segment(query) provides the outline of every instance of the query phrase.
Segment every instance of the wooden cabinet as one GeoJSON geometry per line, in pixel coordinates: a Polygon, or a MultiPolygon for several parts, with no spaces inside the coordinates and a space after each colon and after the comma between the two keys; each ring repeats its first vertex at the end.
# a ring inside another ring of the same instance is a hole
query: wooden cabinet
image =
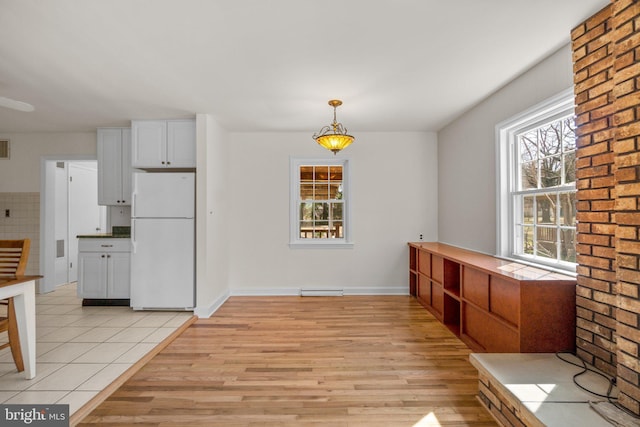
{"type": "Polygon", "coordinates": [[[78,265],[79,269],[77,295],[85,300],[91,300],[130,299],[130,238],[81,238],[79,242],[78,265]]]}
{"type": "Polygon", "coordinates": [[[132,176],[131,159],[131,130],[128,128],[98,128],[97,133],[98,184],[98,204],[109,206],[127,206],[131,205],[131,196],[132,192],[131,183],[132,176]]]}
{"type": "Polygon", "coordinates": [[[196,168],[196,133],[195,120],[142,120],[140,121],[132,121],[132,166],[136,168],[196,168]]]}
{"type": "Polygon", "coordinates": [[[459,335],[459,304],[457,300],[459,296],[459,266],[437,254],[432,252],[416,250],[414,247],[410,247],[410,252],[417,261],[417,269],[410,269],[410,275],[419,285],[415,295],[422,305],[429,309],[436,318],[442,322],[455,333],[459,335]]]}
{"type": "Polygon", "coordinates": [[[501,352],[540,352],[573,351],[575,347],[576,303],[576,281],[573,277],[540,269],[439,243],[409,243],[409,270],[410,292],[426,308],[474,351],[501,352]]]}

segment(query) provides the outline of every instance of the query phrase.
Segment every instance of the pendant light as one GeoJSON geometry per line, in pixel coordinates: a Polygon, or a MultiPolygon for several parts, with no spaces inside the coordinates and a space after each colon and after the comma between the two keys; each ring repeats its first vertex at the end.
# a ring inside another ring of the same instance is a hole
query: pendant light
{"type": "Polygon", "coordinates": [[[354,141],[354,137],[347,134],[347,129],[342,124],[337,122],[336,117],[336,108],[342,104],[342,100],[331,100],[327,102],[334,109],[333,118],[333,123],[327,126],[325,126],[317,133],[313,135],[313,138],[318,144],[331,151],[335,154],[350,145],[354,141]]]}

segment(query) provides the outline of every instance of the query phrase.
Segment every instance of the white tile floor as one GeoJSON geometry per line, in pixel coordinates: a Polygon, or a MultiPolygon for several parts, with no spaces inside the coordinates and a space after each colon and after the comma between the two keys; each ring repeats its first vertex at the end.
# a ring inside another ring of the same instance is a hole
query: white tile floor
{"type": "MultiPolygon", "coordinates": [[[[31,380],[24,379],[23,373],[17,373],[9,348],[0,350],[0,403],[21,404],[70,404],[70,414],[72,414],[152,349],[191,317],[192,312],[162,312],[134,311],[128,307],[81,307],[81,300],[76,295],[76,283],[59,287],[55,292],[36,296],[36,332],[37,336],[36,351],[36,377],[31,380]]],[[[0,335],[0,342],[6,342],[6,332],[0,335]]]]}

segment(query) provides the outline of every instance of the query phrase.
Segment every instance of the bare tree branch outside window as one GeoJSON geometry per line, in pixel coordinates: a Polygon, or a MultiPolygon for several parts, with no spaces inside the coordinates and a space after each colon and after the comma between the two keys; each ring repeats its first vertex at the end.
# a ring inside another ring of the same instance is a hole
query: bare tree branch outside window
{"type": "Polygon", "coordinates": [[[575,168],[576,130],[574,117],[567,117],[524,132],[518,135],[519,171],[518,202],[523,208],[523,215],[520,223],[523,247],[517,249],[523,254],[569,262],[575,262],[576,207],[575,198],[575,189],[567,191],[567,187],[575,182],[575,168]]]}

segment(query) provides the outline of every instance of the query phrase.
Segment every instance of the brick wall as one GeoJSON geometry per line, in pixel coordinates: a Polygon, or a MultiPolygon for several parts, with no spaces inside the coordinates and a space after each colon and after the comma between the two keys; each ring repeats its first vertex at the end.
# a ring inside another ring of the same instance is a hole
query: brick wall
{"type": "Polygon", "coordinates": [[[640,415],[640,294],[640,211],[640,42],[640,2],[636,0],[613,0],[611,4],[572,31],[576,109],[578,131],[577,174],[578,223],[577,355],[619,379],[620,402],[627,408],[640,415]]]}
{"type": "Polygon", "coordinates": [[[479,390],[478,397],[481,403],[490,413],[500,425],[513,427],[538,426],[543,424],[534,417],[526,417],[527,411],[522,411],[521,403],[516,399],[510,399],[505,396],[511,394],[505,389],[504,385],[497,381],[481,370],[479,370],[479,390]]]}

